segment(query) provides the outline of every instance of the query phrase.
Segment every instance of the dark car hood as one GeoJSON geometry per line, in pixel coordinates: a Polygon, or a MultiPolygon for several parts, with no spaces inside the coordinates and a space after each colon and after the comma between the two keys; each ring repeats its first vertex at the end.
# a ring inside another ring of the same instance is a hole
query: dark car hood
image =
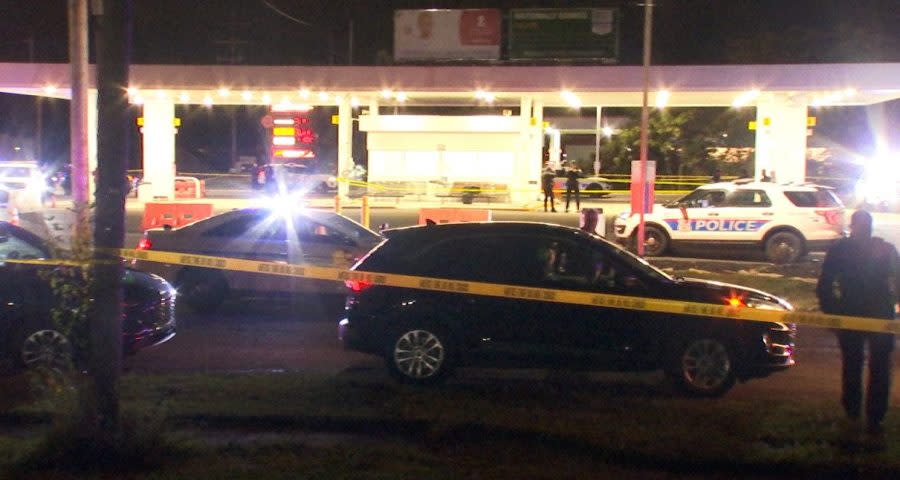
{"type": "Polygon", "coordinates": [[[766,292],[748,287],[721,282],[690,278],[678,278],[675,283],[677,295],[681,300],[714,303],[724,303],[730,298],[739,297],[745,301],[752,300],[779,306],[786,310],[792,310],[791,306],[786,300],[766,292]]]}

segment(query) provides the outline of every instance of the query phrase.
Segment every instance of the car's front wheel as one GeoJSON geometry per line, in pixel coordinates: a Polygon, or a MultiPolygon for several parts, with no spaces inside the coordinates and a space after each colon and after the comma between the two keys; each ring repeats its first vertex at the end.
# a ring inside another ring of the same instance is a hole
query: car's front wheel
{"type": "Polygon", "coordinates": [[[400,328],[391,338],[386,353],[386,360],[389,370],[393,376],[403,383],[419,385],[428,385],[440,382],[446,378],[452,370],[451,348],[449,336],[438,329],[427,327],[400,328]]]}
{"type": "MultiPolygon", "coordinates": [[[[669,248],[669,238],[665,231],[657,227],[648,225],[644,231],[644,254],[647,256],[659,256],[665,253],[669,248]]],[[[636,227],[633,235],[633,244],[636,252],[637,246],[638,229],[636,227]]]]}
{"type": "Polygon", "coordinates": [[[674,350],[670,365],[667,373],[681,391],[693,396],[706,397],[715,397],[723,395],[733,386],[736,380],[735,367],[733,352],[728,343],[718,338],[710,337],[692,339],[682,343],[674,350]]]}
{"type": "Polygon", "coordinates": [[[49,329],[34,331],[24,338],[20,351],[20,358],[23,366],[28,369],[46,368],[52,370],[66,370],[71,368],[73,360],[73,349],[66,336],[57,330],[49,329]]]}

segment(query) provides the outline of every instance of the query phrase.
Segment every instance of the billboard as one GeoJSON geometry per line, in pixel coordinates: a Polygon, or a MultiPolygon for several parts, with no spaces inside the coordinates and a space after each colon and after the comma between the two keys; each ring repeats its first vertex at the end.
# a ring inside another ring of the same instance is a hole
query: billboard
{"type": "Polygon", "coordinates": [[[509,34],[509,58],[513,60],[546,59],[573,59],[598,60],[604,63],[617,63],[619,27],[618,22],[618,11],[613,9],[569,8],[567,9],[514,9],[510,11],[509,34]]]}
{"type": "Polygon", "coordinates": [[[406,61],[437,60],[495,60],[500,58],[501,12],[497,9],[481,9],[439,10],[429,9],[427,10],[398,10],[394,12],[394,60],[399,62],[406,61]]]}

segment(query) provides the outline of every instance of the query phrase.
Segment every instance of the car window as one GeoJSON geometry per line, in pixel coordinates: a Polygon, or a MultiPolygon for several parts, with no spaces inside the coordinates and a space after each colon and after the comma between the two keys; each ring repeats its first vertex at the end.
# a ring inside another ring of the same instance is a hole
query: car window
{"type": "Polygon", "coordinates": [[[207,231],[203,235],[205,236],[232,239],[242,238],[248,240],[262,239],[275,241],[280,240],[286,240],[287,236],[283,217],[268,214],[268,212],[256,212],[239,216],[207,231]]]}
{"type": "Polygon", "coordinates": [[[31,244],[25,240],[7,232],[0,231],[0,264],[9,259],[33,259],[46,258],[45,253],[37,246],[31,244]]]}
{"type": "Polygon", "coordinates": [[[580,248],[573,242],[549,238],[541,238],[535,245],[537,255],[543,258],[544,263],[542,275],[534,284],[550,288],[578,288],[588,286],[592,280],[594,269],[586,249],[580,248]]]}
{"type": "Polygon", "coordinates": [[[795,191],[785,190],[784,194],[792,204],[798,207],[817,207],[822,208],[839,207],[843,206],[841,202],[829,189],[819,189],[815,191],[795,191]]]}
{"type": "Polygon", "coordinates": [[[731,192],[726,198],[723,206],[736,207],[771,207],[771,201],[765,191],[759,190],[742,189],[731,192]]]}
{"type": "Polygon", "coordinates": [[[411,273],[444,278],[499,283],[536,285],[543,276],[546,258],[540,250],[538,243],[528,237],[512,235],[503,235],[491,236],[485,235],[461,238],[450,238],[423,249],[412,260],[413,267],[411,273]]]}
{"type": "Polygon", "coordinates": [[[698,189],[687,195],[677,202],[687,208],[705,208],[713,206],[718,206],[724,203],[726,196],[726,192],[723,190],[705,189],[698,189]]]}
{"type": "Polygon", "coordinates": [[[305,242],[313,242],[339,244],[347,244],[352,242],[340,231],[328,225],[308,219],[296,219],[295,226],[298,240],[303,244],[305,242]]]}
{"type": "Polygon", "coordinates": [[[313,220],[322,224],[334,231],[339,232],[346,237],[359,242],[370,243],[375,243],[381,240],[381,236],[348,218],[341,215],[330,215],[330,216],[319,218],[314,218],[313,220]]]}

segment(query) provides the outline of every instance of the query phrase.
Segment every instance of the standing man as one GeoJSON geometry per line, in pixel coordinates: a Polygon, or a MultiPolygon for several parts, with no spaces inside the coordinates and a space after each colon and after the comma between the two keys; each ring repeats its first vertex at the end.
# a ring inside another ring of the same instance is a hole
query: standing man
{"type": "Polygon", "coordinates": [[[580,189],[578,180],[580,171],[576,166],[572,166],[567,170],[566,191],[566,203],[565,212],[569,211],[570,200],[573,193],[574,193],[576,205],[576,210],[580,210],[580,189]]]}
{"type": "MultiPolygon", "coordinates": [[[[872,216],[868,211],[858,210],[851,216],[850,237],[839,240],[827,251],[816,291],[821,310],[826,313],[871,317],[894,320],[900,281],[900,262],[896,248],[879,237],[872,237],[872,216]]],[[[842,405],[854,428],[862,413],[862,379],[866,342],[869,350],[869,374],[865,404],[866,422],[866,434],[882,448],[884,440],[882,423],[888,407],[891,375],[891,355],[894,344],[894,334],[843,330],[836,330],[842,354],[842,405]]]]}
{"type": "Polygon", "coordinates": [[[550,201],[551,212],[555,213],[554,194],[554,185],[555,173],[548,163],[542,173],[542,187],[543,195],[544,211],[547,212],[547,202],[550,201]]]}

